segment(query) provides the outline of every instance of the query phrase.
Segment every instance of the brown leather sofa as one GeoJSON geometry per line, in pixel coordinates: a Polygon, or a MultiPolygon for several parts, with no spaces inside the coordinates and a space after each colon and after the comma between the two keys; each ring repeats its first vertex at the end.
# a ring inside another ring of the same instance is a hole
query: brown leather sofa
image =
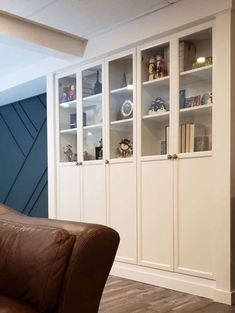
{"type": "Polygon", "coordinates": [[[113,262],[119,242],[119,234],[111,228],[99,225],[34,218],[25,216],[5,206],[0,204],[0,313],[97,313],[103,289],[113,262]]]}

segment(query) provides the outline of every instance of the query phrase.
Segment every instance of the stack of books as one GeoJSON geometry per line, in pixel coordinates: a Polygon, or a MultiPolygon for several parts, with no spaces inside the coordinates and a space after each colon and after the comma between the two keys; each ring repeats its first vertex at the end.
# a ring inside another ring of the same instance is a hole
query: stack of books
{"type": "Polygon", "coordinates": [[[191,123],[188,123],[180,125],[180,130],[181,144],[181,148],[180,146],[181,153],[194,152],[194,147],[195,129],[195,124],[191,123]]]}
{"type": "Polygon", "coordinates": [[[200,151],[205,151],[209,150],[209,137],[206,133],[206,129],[205,125],[190,123],[180,124],[180,140],[181,144],[180,149],[181,153],[195,152],[200,151]]]}

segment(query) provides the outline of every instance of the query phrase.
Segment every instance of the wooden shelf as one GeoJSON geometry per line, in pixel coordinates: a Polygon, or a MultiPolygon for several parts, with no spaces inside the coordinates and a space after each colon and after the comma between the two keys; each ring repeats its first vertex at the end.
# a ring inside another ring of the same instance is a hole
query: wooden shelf
{"type": "Polygon", "coordinates": [[[126,125],[129,124],[127,125],[132,125],[133,123],[133,118],[129,119],[126,119],[114,121],[110,122],[110,125],[124,125],[122,124],[126,125]]]}
{"type": "Polygon", "coordinates": [[[146,81],[141,84],[144,86],[150,86],[154,85],[155,87],[157,86],[161,87],[159,86],[163,87],[161,86],[169,86],[169,76],[164,76],[166,77],[159,78],[152,80],[146,81]]]}
{"type": "Polygon", "coordinates": [[[59,104],[59,106],[65,109],[69,108],[73,108],[76,109],[76,106],[77,100],[71,100],[73,101],[64,102],[59,104]]]}
{"type": "Polygon", "coordinates": [[[60,134],[76,134],[77,132],[77,128],[70,128],[68,129],[60,130],[60,134]]]}
{"type": "Polygon", "coordinates": [[[206,105],[201,105],[193,107],[188,108],[180,109],[180,117],[184,117],[184,118],[196,116],[194,115],[206,115],[211,114],[212,110],[212,104],[208,104],[206,105]]]}
{"type": "Polygon", "coordinates": [[[182,85],[192,84],[198,81],[205,81],[212,82],[212,65],[208,65],[210,66],[207,66],[199,68],[186,71],[180,73],[181,82],[181,86],[182,85]]]}
{"type": "Polygon", "coordinates": [[[99,94],[88,96],[83,98],[83,107],[88,107],[92,106],[101,105],[102,103],[102,93],[99,93],[99,94]]]}
{"type": "Polygon", "coordinates": [[[144,120],[158,122],[162,122],[169,121],[169,116],[170,112],[168,111],[166,112],[153,114],[147,115],[145,115],[141,118],[144,120]]]}
{"type": "Polygon", "coordinates": [[[133,85],[129,85],[123,88],[114,89],[110,91],[110,94],[115,95],[129,96],[133,94],[133,85]]]}
{"type": "Polygon", "coordinates": [[[102,128],[102,124],[92,124],[94,125],[84,126],[83,128],[84,130],[88,130],[98,128],[102,128]]]}

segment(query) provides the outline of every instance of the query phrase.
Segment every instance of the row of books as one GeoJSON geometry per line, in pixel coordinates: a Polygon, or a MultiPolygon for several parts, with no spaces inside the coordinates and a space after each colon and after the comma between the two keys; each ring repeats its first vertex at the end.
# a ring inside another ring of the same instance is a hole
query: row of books
{"type": "Polygon", "coordinates": [[[209,136],[206,135],[206,128],[204,125],[191,123],[187,123],[185,124],[181,124],[180,127],[180,140],[181,138],[180,145],[180,149],[181,153],[193,152],[200,151],[205,151],[209,150],[209,136]]]}

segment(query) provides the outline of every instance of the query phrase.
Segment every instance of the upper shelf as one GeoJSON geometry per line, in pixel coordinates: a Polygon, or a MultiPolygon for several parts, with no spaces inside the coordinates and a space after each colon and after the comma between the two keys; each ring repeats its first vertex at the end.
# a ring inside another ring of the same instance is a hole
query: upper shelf
{"type": "Polygon", "coordinates": [[[111,90],[110,93],[111,94],[115,95],[128,96],[132,95],[133,91],[133,85],[128,85],[125,87],[111,90]]]}
{"type": "Polygon", "coordinates": [[[153,114],[147,115],[145,115],[141,118],[144,120],[149,121],[160,122],[164,122],[169,121],[169,116],[170,112],[168,111],[166,112],[153,114]]]}
{"type": "Polygon", "coordinates": [[[142,83],[143,87],[154,90],[156,90],[156,88],[169,88],[169,76],[166,76],[164,77],[151,80],[148,80],[142,83]]]}
{"type": "Polygon", "coordinates": [[[100,94],[97,94],[89,96],[83,98],[83,107],[95,106],[96,105],[102,103],[102,93],[98,93],[100,94]]]}
{"type": "Polygon", "coordinates": [[[189,118],[193,117],[197,115],[206,115],[211,114],[212,108],[212,104],[209,104],[205,105],[201,105],[193,107],[188,108],[180,109],[180,116],[184,118],[189,118]]]}
{"type": "Polygon", "coordinates": [[[77,101],[75,100],[71,100],[73,101],[64,102],[59,104],[59,106],[66,109],[67,108],[72,108],[76,109],[76,107],[77,101]]]}
{"type": "Polygon", "coordinates": [[[180,73],[181,83],[182,84],[191,84],[196,82],[197,81],[206,81],[211,82],[212,80],[212,65],[208,65],[208,66],[203,67],[186,71],[180,73]]]}

